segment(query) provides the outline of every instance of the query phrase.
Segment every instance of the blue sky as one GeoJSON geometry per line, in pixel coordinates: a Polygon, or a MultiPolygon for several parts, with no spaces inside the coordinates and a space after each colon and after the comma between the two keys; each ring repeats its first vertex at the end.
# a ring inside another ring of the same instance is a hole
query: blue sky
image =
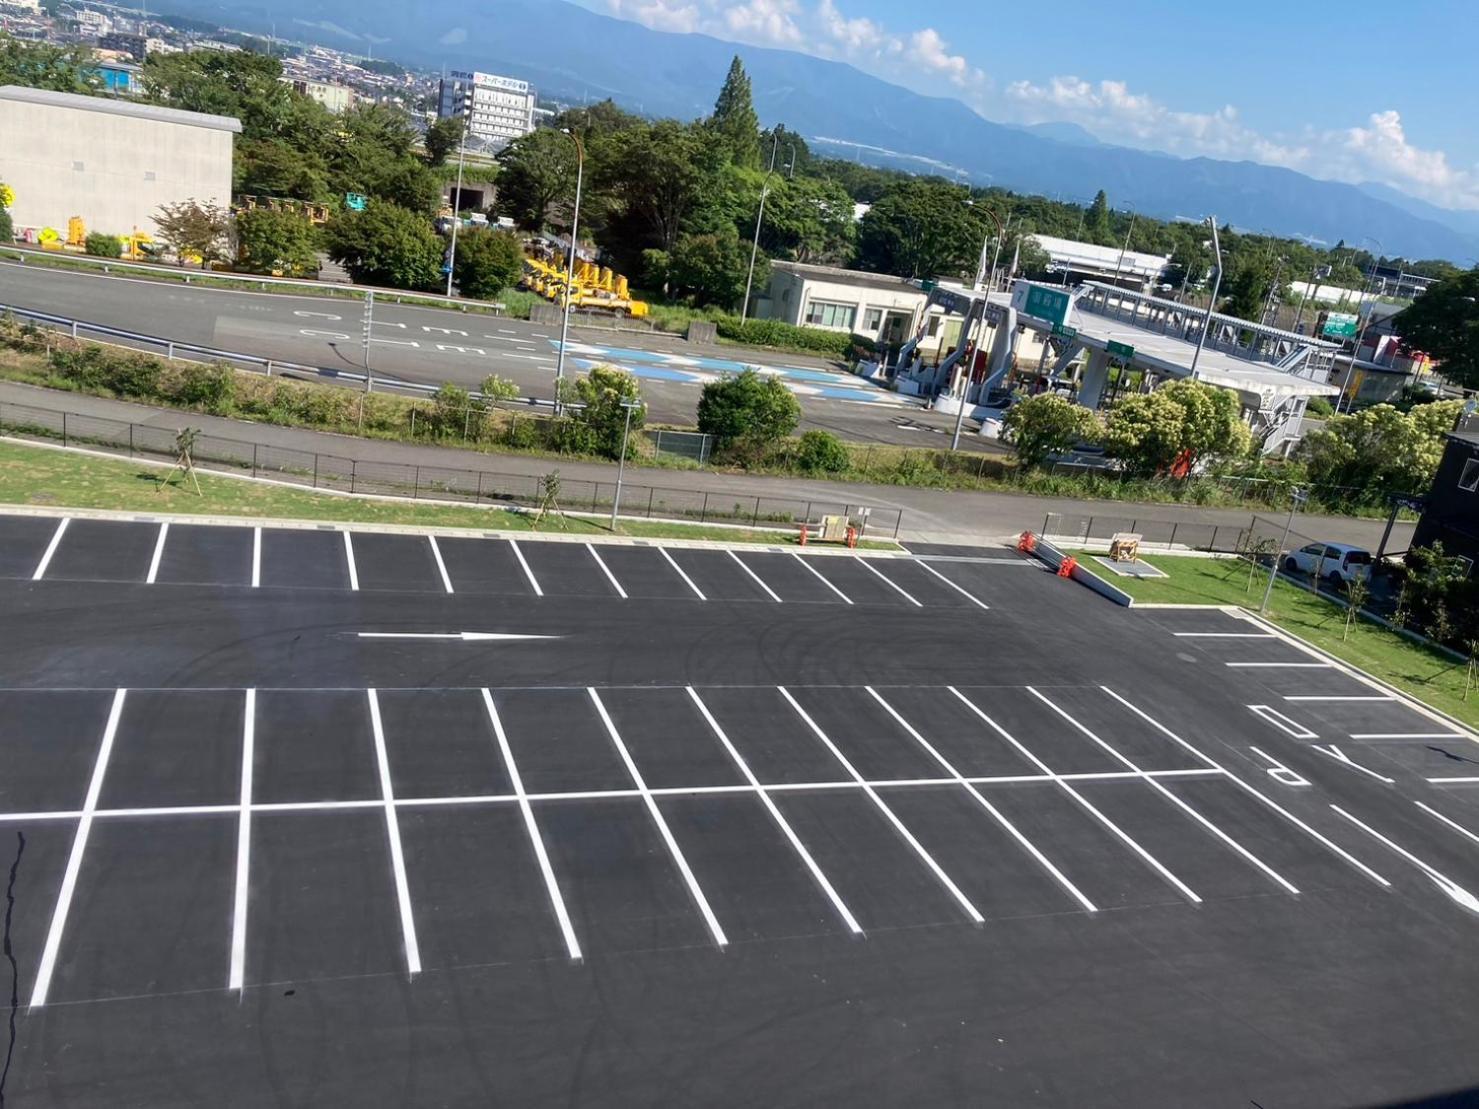
{"type": "Polygon", "coordinates": [[[1015,122],[1072,121],[1103,140],[1183,155],[1255,160],[1341,181],[1379,181],[1445,207],[1479,209],[1479,92],[1473,77],[1472,47],[1479,38],[1479,0],[1406,0],[1399,4],[1359,0],[1242,0],[1241,4],[1194,5],[1165,0],[778,0],[577,0],[588,8],[663,30],[708,33],[734,42],[785,48],[851,62],[881,77],[921,91],[957,96],[991,119],[1015,122]]]}

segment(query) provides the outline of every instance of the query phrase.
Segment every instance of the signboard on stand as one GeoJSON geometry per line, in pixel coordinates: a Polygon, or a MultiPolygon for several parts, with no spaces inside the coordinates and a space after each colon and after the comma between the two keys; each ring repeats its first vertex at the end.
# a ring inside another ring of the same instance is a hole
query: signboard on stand
{"type": "Polygon", "coordinates": [[[1017,311],[1059,326],[1065,325],[1071,303],[1071,295],[1060,289],[1020,281],[1014,290],[1012,302],[1017,311]]]}

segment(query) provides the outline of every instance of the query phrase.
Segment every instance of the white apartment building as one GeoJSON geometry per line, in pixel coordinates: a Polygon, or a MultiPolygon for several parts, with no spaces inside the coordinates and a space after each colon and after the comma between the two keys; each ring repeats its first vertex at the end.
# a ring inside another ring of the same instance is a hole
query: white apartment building
{"type": "Polygon", "coordinates": [[[477,72],[450,71],[441,81],[438,108],[438,118],[461,117],[471,105],[468,117],[468,136],[493,145],[501,146],[534,130],[536,94],[527,81],[477,72]]]}

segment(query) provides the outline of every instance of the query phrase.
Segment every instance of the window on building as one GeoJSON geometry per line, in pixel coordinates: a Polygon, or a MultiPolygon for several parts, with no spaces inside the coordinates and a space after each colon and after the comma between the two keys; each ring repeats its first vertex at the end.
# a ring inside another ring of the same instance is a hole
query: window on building
{"type": "Polygon", "coordinates": [[[939,316],[933,316],[929,319],[928,330],[928,336],[932,338],[938,335],[942,318],[939,316]]]}
{"type": "Polygon", "coordinates": [[[832,328],[852,328],[856,315],[856,306],[845,304],[812,300],[807,306],[805,322],[810,325],[832,328]]]}
{"type": "Polygon", "coordinates": [[[1479,488],[1479,459],[1470,459],[1466,462],[1458,483],[1461,490],[1472,492],[1479,488]]]}
{"type": "Polygon", "coordinates": [[[865,334],[873,334],[879,331],[882,325],[883,313],[882,309],[869,309],[865,314],[865,321],[863,330],[865,334]]]}

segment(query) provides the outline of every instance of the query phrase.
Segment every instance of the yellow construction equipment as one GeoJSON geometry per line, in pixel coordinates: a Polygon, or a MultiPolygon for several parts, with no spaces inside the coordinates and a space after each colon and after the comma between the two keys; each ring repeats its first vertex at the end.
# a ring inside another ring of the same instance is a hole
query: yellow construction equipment
{"type": "MultiPolygon", "coordinates": [[[[571,307],[589,311],[599,311],[635,318],[645,318],[650,311],[647,302],[632,299],[627,277],[580,258],[576,263],[572,289],[568,297],[571,307]]],[[[555,303],[562,304],[565,298],[568,257],[542,251],[525,257],[523,283],[526,288],[555,303]]]]}
{"type": "Polygon", "coordinates": [[[81,249],[85,249],[87,233],[85,223],[81,217],[73,216],[68,222],[67,246],[81,249]]]}

